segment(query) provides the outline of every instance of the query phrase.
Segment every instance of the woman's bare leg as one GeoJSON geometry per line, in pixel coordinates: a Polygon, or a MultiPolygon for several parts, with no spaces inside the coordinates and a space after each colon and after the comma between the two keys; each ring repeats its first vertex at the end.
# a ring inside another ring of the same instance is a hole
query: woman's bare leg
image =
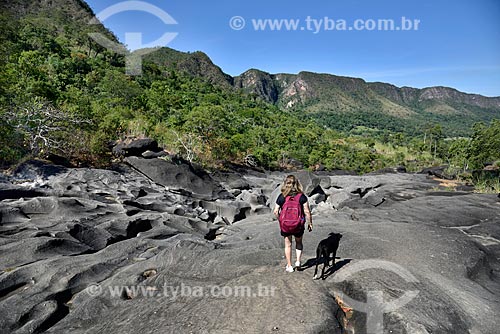
{"type": "Polygon", "coordinates": [[[296,261],[299,262],[301,261],[302,251],[303,250],[302,237],[299,238],[295,237],[296,247],[296,261]]]}
{"type": "Polygon", "coordinates": [[[286,237],[284,237],[285,241],[285,255],[287,263],[287,264],[290,268],[292,266],[291,261],[291,253],[292,237],[290,236],[286,237]]]}

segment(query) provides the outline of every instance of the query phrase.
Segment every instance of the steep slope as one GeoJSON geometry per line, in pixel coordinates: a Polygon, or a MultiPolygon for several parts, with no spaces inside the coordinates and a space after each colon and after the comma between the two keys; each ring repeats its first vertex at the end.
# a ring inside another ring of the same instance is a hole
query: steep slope
{"type": "Polygon", "coordinates": [[[88,19],[92,18],[92,10],[84,1],[78,0],[40,0],[36,1],[22,0],[14,0],[8,1],[4,0],[0,2],[0,8],[11,13],[16,15],[18,18],[35,13],[48,13],[53,14],[59,11],[65,12],[67,14],[73,19],[88,19]]]}
{"type": "Polygon", "coordinates": [[[55,36],[63,37],[83,43],[85,39],[89,39],[87,34],[91,32],[96,32],[101,33],[114,42],[119,42],[115,35],[100,23],[92,21],[95,16],[94,12],[85,1],[79,0],[40,0],[36,1],[24,0],[16,0],[10,1],[2,0],[0,3],[0,13],[5,16],[14,21],[19,21],[22,25],[27,17],[31,23],[36,22],[38,28],[46,29],[55,36]]]}
{"type": "MultiPolygon", "coordinates": [[[[348,130],[360,125],[376,128],[413,133],[417,132],[428,123],[440,123],[446,135],[455,136],[468,135],[471,127],[476,122],[500,118],[500,97],[486,97],[476,94],[462,93],[455,89],[446,87],[432,87],[421,89],[402,87],[380,82],[368,83],[362,79],[310,72],[270,74],[256,69],[251,69],[234,78],[226,74],[204,53],[199,51],[191,53],[177,51],[170,48],[162,47],[144,56],[144,62],[159,65],[164,70],[174,69],[190,76],[203,78],[213,84],[226,89],[239,89],[286,110],[292,110],[315,120],[325,126],[342,130],[348,130]]],[[[14,21],[25,35],[30,34],[36,38],[28,39],[34,43],[28,46],[22,46],[22,50],[34,50],[57,47],[59,42],[91,57],[103,53],[107,50],[87,36],[91,32],[100,32],[116,43],[118,39],[101,24],[88,24],[94,15],[90,7],[82,0],[42,0],[34,2],[26,0],[1,1],[0,5],[2,22],[14,21]],[[53,45],[48,46],[41,38],[39,43],[36,37],[42,35],[56,36],[53,45]]],[[[0,41],[0,53],[9,58],[10,50],[2,51],[9,42],[8,31],[2,26],[0,41]]],[[[112,55],[105,60],[121,66],[123,62],[121,56],[112,55]]]]}
{"type": "Polygon", "coordinates": [[[428,123],[440,123],[446,135],[467,135],[470,128],[476,122],[488,122],[493,119],[500,118],[500,97],[486,97],[481,95],[464,93],[450,87],[431,87],[420,89],[409,87],[397,87],[391,84],[378,82],[368,83],[362,79],[310,72],[301,72],[297,74],[271,74],[255,69],[251,69],[234,78],[235,87],[242,89],[246,92],[260,97],[264,100],[278,105],[284,109],[294,110],[303,113],[327,126],[344,130],[360,125],[400,131],[418,132],[428,123]]]}
{"type": "Polygon", "coordinates": [[[400,88],[390,84],[377,82],[368,84],[363,79],[308,72],[301,72],[297,75],[287,74],[271,74],[256,70],[250,70],[235,78],[237,87],[261,97],[265,100],[276,104],[283,108],[301,112],[327,126],[344,130],[360,125],[399,131],[414,132],[428,123],[440,123],[447,135],[466,135],[473,124],[481,121],[488,122],[493,119],[500,118],[500,97],[487,97],[476,94],[468,94],[449,87],[432,87],[421,89],[406,87],[400,88]]]}
{"type": "Polygon", "coordinates": [[[354,78],[308,72],[300,72],[292,83],[285,87],[280,97],[279,102],[284,108],[299,107],[304,107],[306,111],[316,112],[317,111],[330,111],[339,113],[350,112],[373,111],[401,117],[408,117],[414,112],[406,107],[393,102],[371,90],[364,80],[358,78],[354,78]]]}
{"type": "Polygon", "coordinates": [[[233,78],[225,73],[217,66],[216,66],[206,54],[200,51],[189,53],[182,52],[166,47],[156,48],[155,51],[144,56],[144,61],[148,61],[158,65],[177,70],[181,72],[192,76],[204,78],[213,84],[219,85],[225,87],[232,87],[233,83],[233,78]]]}
{"type": "Polygon", "coordinates": [[[477,107],[487,109],[500,109],[500,97],[487,97],[477,94],[472,94],[464,93],[452,88],[439,86],[420,89],[405,87],[400,88],[386,83],[374,82],[376,83],[368,83],[368,85],[372,90],[396,103],[411,106],[422,104],[430,101],[436,103],[448,104],[450,107],[462,105],[467,105],[473,107],[477,107]]]}
{"type": "Polygon", "coordinates": [[[234,78],[234,87],[242,89],[247,93],[252,94],[259,96],[268,102],[273,103],[277,103],[281,88],[278,85],[275,79],[275,76],[257,69],[251,69],[234,78]]]}

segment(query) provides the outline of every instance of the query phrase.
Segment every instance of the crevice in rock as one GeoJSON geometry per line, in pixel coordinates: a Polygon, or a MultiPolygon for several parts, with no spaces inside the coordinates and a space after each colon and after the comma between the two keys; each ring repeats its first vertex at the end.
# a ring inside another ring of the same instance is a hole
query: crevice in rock
{"type": "Polygon", "coordinates": [[[99,251],[98,249],[89,249],[80,253],[75,254],[71,254],[68,256],[75,257],[73,256],[88,255],[93,254],[99,251]]]}
{"type": "Polygon", "coordinates": [[[5,237],[6,236],[14,235],[22,232],[25,231],[29,230],[29,228],[23,227],[24,228],[19,228],[13,227],[12,229],[8,230],[0,229],[0,233],[5,237]]]}
{"type": "Polygon", "coordinates": [[[21,316],[18,321],[12,329],[17,329],[24,326],[32,317],[33,309],[31,309],[31,310],[21,316]]]}
{"type": "Polygon", "coordinates": [[[235,216],[233,222],[233,223],[241,220],[245,219],[247,215],[247,211],[250,211],[250,208],[242,208],[235,216]]]}
{"type": "Polygon", "coordinates": [[[215,240],[215,239],[217,235],[217,231],[220,229],[218,228],[215,228],[211,229],[206,233],[204,237],[205,239],[210,241],[215,240]]]}
{"type": "Polygon", "coordinates": [[[137,209],[131,209],[126,211],[126,215],[130,217],[131,216],[133,216],[141,212],[141,210],[137,209]]]}
{"type": "Polygon", "coordinates": [[[28,198],[41,197],[45,197],[46,195],[45,193],[38,191],[34,190],[18,189],[6,189],[4,190],[0,190],[0,201],[7,199],[13,199],[28,198]]]}
{"type": "Polygon", "coordinates": [[[53,237],[49,232],[45,231],[40,231],[36,233],[31,237],[36,237],[34,238],[41,237],[53,237]]]}
{"type": "Polygon", "coordinates": [[[68,232],[70,235],[72,237],[91,248],[93,251],[97,251],[103,248],[104,245],[97,243],[97,239],[100,233],[103,233],[99,229],[79,224],[75,224],[68,232]]]}
{"type": "Polygon", "coordinates": [[[149,237],[148,237],[149,239],[158,240],[165,240],[170,238],[178,234],[179,233],[170,233],[166,234],[160,234],[149,237]]]}
{"type": "Polygon", "coordinates": [[[383,185],[381,184],[379,184],[373,187],[364,188],[358,188],[350,193],[354,194],[357,194],[361,197],[359,198],[363,198],[369,191],[374,190],[383,185]]]}
{"type": "Polygon", "coordinates": [[[52,327],[69,314],[69,308],[67,304],[73,296],[71,289],[66,289],[48,297],[47,300],[53,300],[57,303],[57,307],[55,312],[54,312],[34,330],[34,333],[41,333],[47,330],[52,327]]]}
{"type": "Polygon", "coordinates": [[[450,197],[466,195],[470,195],[470,193],[469,192],[465,192],[453,191],[454,192],[446,191],[430,191],[426,193],[424,193],[424,196],[433,196],[446,197],[450,197]]]}
{"type": "Polygon", "coordinates": [[[127,233],[126,238],[128,239],[136,237],[140,232],[144,232],[149,230],[152,229],[152,225],[150,220],[138,220],[136,221],[130,222],[126,230],[127,233]]]}
{"type": "Polygon", "coordinates": [[[372,206],[377,207],[379,206],[385,202],[386,202],[385,196],[383,199],[382,197],[382,200],[378,203],[372,206]]]}
{"type": "Polygon", "coordinates": [[[132,299],[132,296],[125,290],[127,289],[122,289],[122,292],[120,296],[122,300],[128,300],[132,299]]]}
{"type": "Polygon", "coordinates": [[[142,210],[146,210],[143,205],[142,205],[139,203],[132,200],[126,200],[122,203],[125,205],[128,205],[142,210]]]}
{"type": "Polygon", "coordinates": [[[0,301],[7,298],[14,293],[25,287],[28,283],[26,282],[20,282],[7,287],[0,290],[0,301]]]}
{"type": "Polygon", "coordinates": [[[498,280],[498,275],[496,274],[491,262],[495,261],[499,262],[491,255],[484,251],[483,250],[483,254],[474,265],[466,268],[466,276],[471,280],[482,286],[485,289],[493,294],[496,294],[500,292],[500,288],[497,284],[493,283],[498,280]]]}
{"type": "Polygon", "coordinates": [[[136,198],[140,198],[148,195],[148,194],[145,190],[141,188],[136,196],[136,198]]]}
{"type": "Polygon", "coordinates": [[[64,244],[67,240],[60,238],[53,238],[48,240],[44,243],[39,245],[36,247],[36,251],[41,252],[47,251],[51,251],[60,247],[64,244]]]}
{"type": "MultiPolygon", "coordinates": [[[[166,208],[167,205],[159,202],[158,201],[149,203],[144,203],[144,204],[137,202],[133,200],[125,200],[122,204],[126,205],[142,210],[147,211],[168,212],[166,208]]],[[[127,209],[130,210],[135,210],[133,209],[127,209]]]]}
{"type": "Polygon", "coordinates": [[[319,185],[315,187],[312,191],[309,196],[312,196],[316,194],[324,195],[326,196],[325,192],[324,191],[320,185],[319,185]]]}
{"type": "Polygon", "coordinates": [[[136,237],[139,233],[147,231],[153,228],[152,227],[151,221],[147,220],[136,220],[138,221],[133,221],[129,223],[126,229],[126,235],[118,235],[112,238],[107,242],[106,247],[112,244],[126,240],[136,237]]]}

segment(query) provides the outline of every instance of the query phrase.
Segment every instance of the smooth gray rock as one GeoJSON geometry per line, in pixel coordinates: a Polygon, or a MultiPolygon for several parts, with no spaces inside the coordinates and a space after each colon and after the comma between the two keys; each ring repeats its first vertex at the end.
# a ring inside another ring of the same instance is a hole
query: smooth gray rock
{"type": "MultiPolygon", "coordinates": [[[[212,200],[218,198],[224,191],[207,173],[199,170],[195,170],[192,166],[185,164],[181,164],[177,165],[162,159],[144,159],[136,157],[126,157],[125,162],[129,164],[155,182],[168,188],[179,192],[182,194],[187,194],[197,198],[212,200]]],[[[228,196],[230,194],[226,192],[228,196]]]]}
{"type": "Polygon", "coordinates": [[[384,333],[496,333],[498,328],[500,285],[500,213],[498,196],[471,193],[436,191],[437,183],[423,175],[403,174],[356,176],[328,176],[332,187],[325,189],[327,200],[316,205],[313,212],[314,231],[304,234],[303,271],[284,273],[283,244],[277,220],[270,214],[252,215],[278,186],[284,174],[244,175],[250,187],[233,200],[203,200],[168,190],[126,166],[119,166],[114,170],[78,169],[31,169],[31,178],[15,184],[7,180],[0,188],[6,195],[0,203],[0,333],[46,332],[51,333],[261,333],[278,332],[301,333],[341,333],[338,315],[342,313],[334,298],[342,294],[357,301],[348,330],[366,334],[366,314],[356,306],[365,304],[369,295],[381,291],[384,301],[394,301],[408,291],[418,291],[417,296],[383,316],[384,333]],[[313,281],[316,247],[331,231],[342,234],[335,267],[328,269],[324,280],[313,281]],[[226,290],[227,296],[214,295],[214,287],[226,290]],[[229,225],[228,218],[242,213],[246,214],[229,225]],[[242,287],[250,290],[250,295],[235,295],[242,287]],[[289,316],[297,313],[297,300],[300,304],[300,316],[289,316]],[[342,208],[335,211],[333,202],[342,208]]]}
{"type": "Polygon", "coordinates": [[[222,201],[201,201],[200,206],[209,212],[217,216],[221,217],[228,222],[231,223],[241,220],[247,217],[252,208],[250,204],[242,201],[228,202],[222,201]]]}
{"type": "Polygon", "coordinates": [[[113,147],[112,151],[114,155],[121,156],[140,156],[147,151],[158,152],[162,150],[158,146],[157,141],[149,138],[142,139],[135,139],[127,143],[119,143],[113,147]]]}
{"type": "Polygon", "coordinates": [[[318,188],[320,185],[321,179],[316,176],[312,173],[307,171],[302,171],[294,174],[297,177],[301,184],[303,188],[305,195],[310,196],[315,193],[317,192],[318,188]]]}
{"type": "Polygon", "coordinates": [[[250,189],[250,185],[243,175],[238,173],[224,172],[218,172],[211,174],[212,178],[218,182],[224,187],[229,190],[246,190],[250,189]]]}
{"type": "Polygon", "coordinates": [[[343,207],[344,203],[354,198],[354,196],[348,192],[340,190],[329,192],[328,193],[328,197],[326,201],[327,204],[331,205],[331,207],[338,210],[339,209],[343,207]]]}
{"type": "Polygon", "coordinates": [[[155,152],[150,150],[144,151],[141,155],[143,158],[148,159],[158,158],[168,156],[168,153],[164,151],[155,152]]]}

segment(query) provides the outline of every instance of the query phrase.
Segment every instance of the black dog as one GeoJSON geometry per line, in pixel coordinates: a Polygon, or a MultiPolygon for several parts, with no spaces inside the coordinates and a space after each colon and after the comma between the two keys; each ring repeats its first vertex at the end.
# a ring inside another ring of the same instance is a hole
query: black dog
{"type": "Polygon", "coordinates": [[[339,242],[342,236],[341,234],[333,233],[333,232],[329,234],[329,237],[321,241],[318,245],[316,252],[316,266],[313,279],[318,279],[324,277],[325,269],[326,266],[329,266],[330,258],[330,254],[332,254],[333,261],[332,265],[336,264],[335,263],[335,259],[337,250],[339,246],[339,242]],[[317,276],[319,262],[322,257],[324,265],[322,269],[322,272],[320,277],[317,276]]]}

